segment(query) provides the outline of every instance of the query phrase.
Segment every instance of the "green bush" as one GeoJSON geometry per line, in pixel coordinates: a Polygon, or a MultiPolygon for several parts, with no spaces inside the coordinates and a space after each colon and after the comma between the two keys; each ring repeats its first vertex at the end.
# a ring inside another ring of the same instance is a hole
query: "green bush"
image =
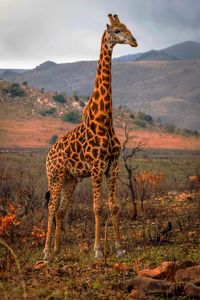
{"type": "Polygon", "coordinates": [[[61,103],[65,103],[66,101],[65,97],[61,94],[57,94],[53,96],[53,99],[57,102],[61,103]]]}
{"type": "Polygon", "coordinates": [[[164,126],[164,130],[168,133],[175,133],[176,132],[176,128],[175,125],[171,124],[164,124],[166,125],[162,125],[164,126]]]}
{"type": "Polygon", "coordinates": [[[189,136],[198,136],[199,135],[198,131],[194,130],[187,129],[183,129],[182,131],[184,135],[189,136]]]}
{"type": "Polygon", "coordinates": [[[15,96],[21,97],[25,96],[25,92],[24,91],[20,86],[19,84],[15,83],[14,83],[8,87],[4,90],[5,92],[10,94],[12,98],[13,97],[17,97],[15,96]]]}
{"type": "Polygon", "coordinates": [[[41,115],[44,116],[54,115],[56,112],[56,108],[52,107],[51,108],[41,111],[40,112],[41,115]]]}
{"type": "Polygon", "coordinates": [[[77,91],[73,91],[73,96],[76,102],[77,101],[78,103],[79,97],[77,91]]]}
{"type": "Polygon", "coordinates": [[[80,122],[81,118],[81,114],[80,113],[76,111],[71,111],[73,112],[70,112],[63,114],[62,119],[64,121],[74,123],[76,124],[80,122]]]}
{"type": "Polygon", "coordinates": [[[135,122],[135,124],[139,126],[139,127],[143,127],[143,128],[147,127],[147,122],[145,122],[145,121],[140,119],[136,119],[135,122]]]}
{"type": "Polygon", "coordinates": [[[152,116],[139,111],[137,114],[137,119],[141,119],[139,120],[145,121],[150,124],[153,124],[153,120],[152,116]]]}
{"type": "Polygon", "coordinates": [[[53,135],[49,141],[49,145],[50,143],[51,145],[55,143],[58,139],[58,135],[56,134],[54,135],[53,135]]]}
{"type": "Polygon", "coordinates": [[[79,100],[79,103],[81,107],[85,107],[86,105],[86,104],[83,100],[79,100]]]}

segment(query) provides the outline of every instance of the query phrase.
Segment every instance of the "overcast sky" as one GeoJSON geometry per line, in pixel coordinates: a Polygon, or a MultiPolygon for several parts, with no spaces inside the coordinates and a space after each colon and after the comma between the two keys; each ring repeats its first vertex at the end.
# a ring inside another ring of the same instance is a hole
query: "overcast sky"
{"type": "Polygon", "coordinates": [[[45,61],[50,60],[58,63],[82,60],[94,60],[98,58],[101,36],[108,21],[107,16],[108,13],[118,14],[121,20],[132,32],[139,44],[139,48],[132,48],[127,45],[119,45],[115,47],[114,54],[115,57],[127,54],[146,51],[153,49],[160,49],[184,41],[191,40],[200,42],[200,0],[0,0],[0,68],[33,68],[45,61]]]}

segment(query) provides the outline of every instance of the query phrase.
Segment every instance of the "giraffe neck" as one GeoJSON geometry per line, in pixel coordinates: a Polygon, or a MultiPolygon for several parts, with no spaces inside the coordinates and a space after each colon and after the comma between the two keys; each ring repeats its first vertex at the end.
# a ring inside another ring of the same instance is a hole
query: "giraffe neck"
{"type": "Polygon", "coordinates": [[[111,78],[111,71],[112,53],[113,47],[107,42],[106,31],[105,31],[102,38],[100,55],[97,67],[97,71],[93,91],[89,101],[84,111],[85,118],[88,125],[90,124],[92,120],[106,127],[112,126],[112,101],[111,78]]]}

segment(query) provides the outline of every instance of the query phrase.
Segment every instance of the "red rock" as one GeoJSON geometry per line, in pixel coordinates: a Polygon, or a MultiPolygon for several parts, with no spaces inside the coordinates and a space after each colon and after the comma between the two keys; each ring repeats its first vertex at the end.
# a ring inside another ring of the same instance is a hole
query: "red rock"
{"type": "Polygon", "coordinates": [[[151,269],[146,269],[139,271],[138,275],[140,276],[144,276],[156,279],[170,279],[174,277],[175,272],[176,268],[176,264],[175,263],[166,261],[167,262],[164,262],[159,266],[157,268],[151,269]]]}

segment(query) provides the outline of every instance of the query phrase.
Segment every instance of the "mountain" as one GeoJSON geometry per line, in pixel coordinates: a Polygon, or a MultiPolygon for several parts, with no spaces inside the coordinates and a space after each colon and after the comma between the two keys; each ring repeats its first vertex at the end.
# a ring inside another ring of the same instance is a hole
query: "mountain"
{"type": "MultiPolygon", "coordinates": [[[[135,54],[135,61],[127,61],[123,57],[123,61],[114,61],[112,70],[113,80],[113,102],[115,106],[124,106],[136,111],[142,111],[153,116],[154,118],[158,118],[167,123],[173,123],[178,127],[191,129],[200,131],[200,120],[199,116],[200,108],[200,87],[199,83],[200,73],[200,59],[191,59],[198,47],[200,43],[192,42],[193,47],[191,48],[191,41],[180,44],[165,49],[171,50],[174,49],[174,53],[167,54],[163,50],[158,52],[152,51],[145,53],[139,55],[143,57],[140,61],[135,54]],[[175,59],[181,53],[186,53],[186,48],[194,50],[190,55],[190,59],[175,59]]],[[[31,86],[49,91],[66,92],[67,95],[73,95],[74,92],[79,95],[87,96],[91,94],[95,77],[97,61],[83,61],[81,62],[58,64],[51,62],[46,62],[32,70],[20,74],[12,75],[9,79],[15,82],[21,83],[25,81],[31,86]]]]}
{"type": "Polygon", "coordinates": [[[116,58],[113,60],[118,62],[129,61],[150,60],[164,60],[185,59],[200,59],[200,43],[192,41],[187,41],[159,50],[151,50],[143,53],[139,53],[131,55],[127,55],[116,58]]]}
{"type": "Polygon", "coordinates": [[[162,50],[169,55],[175,56],[182,59],[200,59],[200,43],[192,41],[188,41],[181,43],[166,48],[162,50]]]}
{"type": "Polygon", "coordinates": [[[159,51],[155,50],[151,50],[151,51],[146,52],[142,54],[139,54],[141,55],[134,60],[136,61],[153,60],[165,60],[169,61],[171,60],[175,60],[179,59],[178,57],[168,54],[165,52],[161,50],[159,51]]]}
{"type": "Polygon", "coordinates": [[[27,71],[27,69],[0,69],[0,76],[5,77],[3,78],[8,77],[15,76],[15,75],[23,73],[27,71]]]}

